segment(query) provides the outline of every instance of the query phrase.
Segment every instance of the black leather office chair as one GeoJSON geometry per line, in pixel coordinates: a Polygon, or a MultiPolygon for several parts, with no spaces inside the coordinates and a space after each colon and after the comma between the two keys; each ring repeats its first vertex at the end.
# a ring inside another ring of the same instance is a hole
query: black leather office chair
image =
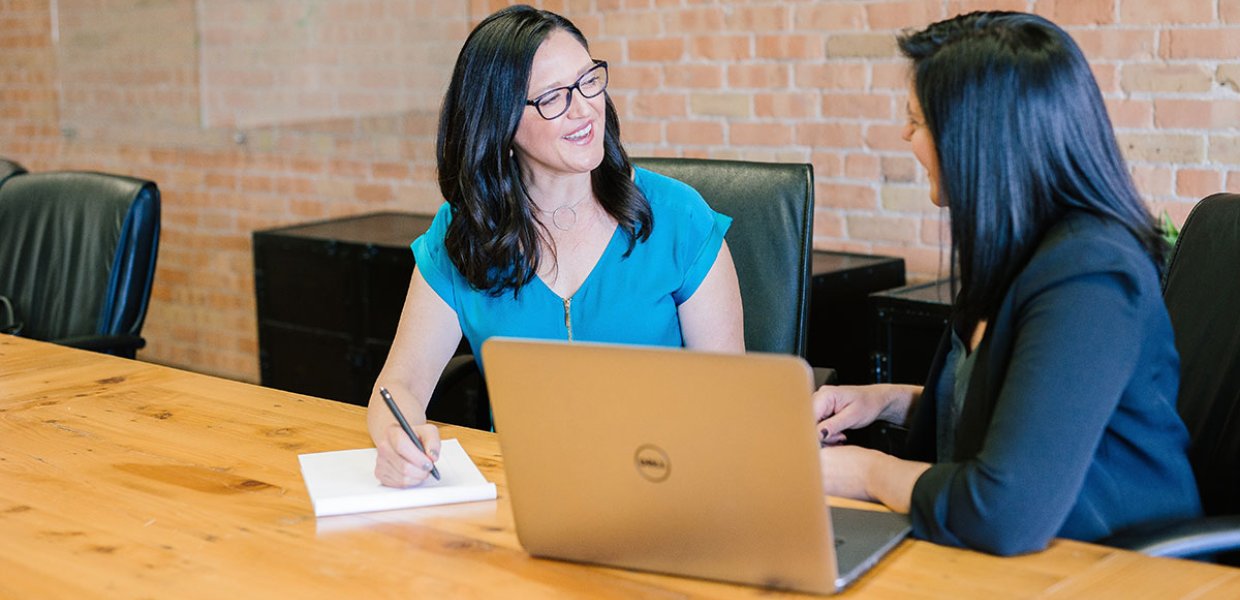
{"type": "Polygon", "coordinates": [[[1206,515],[1203,519],[1173,523],[1120,535],[1103,542],[1160,556],[1203,557],[1226,551],[1224,561],[1239,565],[1240,537],[1240,309],[1240,202],[1240,194],[1216,194],[1201,201],[1191,212],[1179,234],[1164,281],[1164,296],[1174,329],[1181,360],[1181,384],[1177,405],[1191,437],[1189,453],[1206,515]]]}
{"type": "MultiPolygon", "coordinates": [[[[808,164],[770,163],[682,158],[633,158],[635,165],[678,179],[695,188],[714,209],[733,218],[733,223],[725,237],[734,261],[742,297],[746,350],[790,354],[804,357],[806,345],[814,200],[812,166],[808,164]]],[[[454,403],[488,409],[484,385],[471,356],[458,356],[451,360],[432,397],[427,417],[434,419],[454,403]]],[[[834,370],[814,369],[818,383],[834,380],[834,370]]],[[[486,426],[490,425],[488,412],[484,413],[486,426]]]]}
{"type": "Polygon", "coordinates": [[[0,295],[10,298],[19,324],[9,333],[132,358],[146,342],[139,336],[147,308],[155,266],[160,226],[160,194],[154,182],[115,175],[75,172],[47,172],[15,176],[0,186],[0,295]]]}
{"type": "Polygon", "coordinates": [[[0,158],[0,185],[10,177],[26,173],[27,171],[22,165],[14,161],[1,157],[0,158]]]}
{"type": "Polygon", "coordinates": [[[680,158],[634,158],[635,165],[681,180],[695,188],[716,211],[733,217],[733,223],[726,237],[735,265],[743,300],[746,350],[805,356],[808,312],[814,195],[812,166],[808,164],[772,163],[680,158]]]}

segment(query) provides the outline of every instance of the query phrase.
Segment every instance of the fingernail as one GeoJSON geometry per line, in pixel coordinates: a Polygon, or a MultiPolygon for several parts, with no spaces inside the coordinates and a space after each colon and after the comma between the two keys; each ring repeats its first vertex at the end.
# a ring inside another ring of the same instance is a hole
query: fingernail
{"type": "Polygon", "coordinates": [[[432,465],[429,463],[423,463],[421,466],[422,470],[428,472],[432,470],[432,465]]]}
{"type": "Polygon", "coordinates": [[[434,460],[438,460],[440,456],[440,454],[438,450],[432,450],[430,454],[431,454],[431,456],[434,460]]]}

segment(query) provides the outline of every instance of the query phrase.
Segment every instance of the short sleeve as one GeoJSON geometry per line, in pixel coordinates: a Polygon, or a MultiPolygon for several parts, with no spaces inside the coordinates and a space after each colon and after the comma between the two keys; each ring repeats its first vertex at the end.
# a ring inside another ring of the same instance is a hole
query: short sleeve
{"type": "Polygon", "coordinates": [[[444,243],[447,226],[451,219],[451,212],[448,204],[444,203],[437,212],[429,229],[413,241],[411,245],[416,265],[423,278],[434,291],[455,311],[459,312],[454,282],[462,277],[448,256],[444,243]]]}
{"type": "Polygon", "coordinates": [[[691,218],[691,225],[702,230],[691,237],[702,240],[695,247],[689,246],[692,255],[685,273],[683,284],[673,295],[676,304],[680,305],[692,297],[715,263],[723,243],[724,237],[732,222],[732,218],[712,210],[701,201],[703,210],[701,216],[695,215],[691,218]]]}
{"type": "Polygon", "coordinates": [[[668,288],[674,304],[678,306],[692,297],[712,268],[722,246],[725,235],[732,223],[732,218],[713,210],[697,190],[683,182],[637,166],[635,170],[635,182],[649,202],[654,215],[655,225],[647,245],[653,248],[658,261],[649,267],[674,278],[668,288]]]}

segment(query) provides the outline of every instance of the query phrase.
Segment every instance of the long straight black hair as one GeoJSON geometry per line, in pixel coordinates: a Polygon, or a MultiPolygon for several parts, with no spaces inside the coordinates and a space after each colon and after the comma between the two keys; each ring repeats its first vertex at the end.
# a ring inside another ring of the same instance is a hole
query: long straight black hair
{"type": "MultiPolygon", "coordinates": [[[[445,246],[455,266],[472,286],[496,296],[509,289],[515,294],[536,275],[540,263],[539,238],[547,232],[534,213],[514,151],[514,137],[525,110],[532,62],[540,45],[553,31],[562,30],[574,36],[588,51],[588,43],[581,31],[563,16],[517,4],[488,16],[468,36],[459,54],[441,111],[436,151],[440,190],[450,207],[452,219],[446,231],[445,246]]],[[[627,236],[629,253],[637,242],[647,239],[654,225],[650,205],[630,177],[632,165],[621,144],[618,116],[610,96],[605,97],[604,159],[591,175],[594,195],[627,236]]]]}
{"type": "Polygon", "coordinates": [[[1166,248],[1154,219],[1140,199],[1119,150],[1099,88],[1080,49],[1066,32],[1046,19],[1030,14],[1006,12],[974,12],[930,25],[922,31],[905,34],[898,39],[900,50],[913,62],[913,87],[938,154],[940,191],[949,206],[954,277],[958,262],[960,291],[955,308],[968,323],[993,316],[1017,273],[1023,268],[1046,232],[1070,210],[1080,210],[1120,223],[1133,234],[1161,269],[1166,248]]]}

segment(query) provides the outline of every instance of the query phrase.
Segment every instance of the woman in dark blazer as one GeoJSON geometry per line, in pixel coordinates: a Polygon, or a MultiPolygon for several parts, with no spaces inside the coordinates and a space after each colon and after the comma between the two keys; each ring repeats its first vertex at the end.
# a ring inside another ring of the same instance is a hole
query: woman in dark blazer
{"type": "Polygon", "coordinates": [[[1119,152],[1098,87],[1079,48],[1063,30],[1039,16],[988,11],[960,16],[900,37],[898,46],[913,63],[905,138],[929,174],[932,202],[950,209],[954,281],[960,285],[952,320],[925,386],[822,387],[814,397],[826,446],[822,452],[824,483],[829,494],[875,500],[910,514],[915,536],[933,541],[1007,555],[1041,550],[1056,536],[1093,541],[1137,525],[1200,514],[1200,504],[1186,453],[1187,433],[1175,410],[1180,365],[1158,281],[1165,248],[1154,220],[1140,200],[1119,152]],[[900,458],[840,443],[850,430],[881,419],[910,426],[907,455],[900,458]]]}

